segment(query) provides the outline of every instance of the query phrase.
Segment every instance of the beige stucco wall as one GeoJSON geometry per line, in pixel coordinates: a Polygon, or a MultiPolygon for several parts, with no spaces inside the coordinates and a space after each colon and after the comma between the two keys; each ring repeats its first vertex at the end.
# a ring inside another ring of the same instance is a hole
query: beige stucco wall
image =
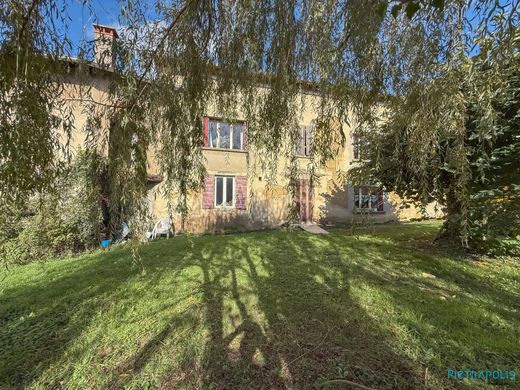
{"type": "MultiPolygon", "coordinates": [[[[266,179],[270,174],[261,171],[259,162],[262,158],[249,144],[248,151],[203,149],[203,155],[206,161],[206,168],[209,175],[248,176],[248,189],[247,210],[202,209],[202,192],[192,192],[189,197],[190,214],[183,224],[186,230],[192,232],[221,231],[241,229],[245,230],[278,226],[288,221],[288,215],[292,200],[286,188],[287,184],[286,169],[288,162],[285,158],[279,157],[274,182],[266,179]]],[[[355,121],[351,121],[352,125],[342,124],[342,128],[346,138],[336,157],[317,170],[319,180],[315,183],[314,194],[313,220],[322,223],[346,223],[366,220],[367,216],[354,213],[354,190],[348,182],[347,173],[353,162],[352,134],[355,129],[355,121]]],[[[74,114],[76,128],[72,136],[71,144],[73,151],[92,146],[86,137],[85,126],[89,113],[97,107],[101,110],[107,101],[111,80],[110,73],[96,70],[86,81],[84,77],[69,76],[69,83],[65,91],[68,102],[74,114]],[[85,103],[85,100],[102,104],[98,105],[85,103]]],[[[176,203],[176,194],[166,194],[162,183],[149,183],[148,199],[151,219],[156,220],[169,216],[173,217],[175,230],[179,231],[181,224],[180,216],[169,212],[168,203],[176,203]]],[[[394,194],[386,194],[384,204],[384,213],[372,214],[368,217],[372,222],[383,222],[391,220],[417,218],[423,216],[413,207],[401,209],[402,201],[394,194]]],[[[310,94],[303,96],[305,102],[300,121],[301,125],[310,125],[317,116],[315,108],[320,100],[318,96],[310,94]]],[[[160,174],[153,149],[148,152],[149,174],[160,174]]],[[[304,177],[308,175],[307,169],[310,159],[302,156],[298,161],[300,175],[304,177]]],[[[97,130],[100,141],[108,128],[105,120],[97,130]]],[[[211,104],[206,115],[216,117],[221,116],[215,106],[211,104]]],[[[428,215],[434,218],[441,215],[432,205],[427,208],[428,215]]],[[[239,112],[237,120],[244,120],[239,112]]]]}
{"type": "Polygon", "coordinates": [[[108,121],[105,114],[107,111],[107,105],[111,105],[110,96],[110,87],[113,82],[113,74],[104,70],[93,68],[87,68],[84,64],[82,69],[71,68],[69,74],[63,76],[65,80],[63,92],[63,105],[57,114],[61,116],[72,114],[74,119],[74,129],[69,140],[62,127],[58,130],[62,143],[69,142],[70,147],[70,151],[74,156],[80,149],[95,148],[101,153],[106,154],[106,142],[108,135],[108,121]],[[97,123],[89,128],[87,124],[89,118],[99,118],[101,123],[97,123]]]}

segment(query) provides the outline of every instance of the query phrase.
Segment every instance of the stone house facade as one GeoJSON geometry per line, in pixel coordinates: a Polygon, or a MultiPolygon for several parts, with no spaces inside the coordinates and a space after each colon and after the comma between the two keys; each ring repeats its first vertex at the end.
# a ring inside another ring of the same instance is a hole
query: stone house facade
{"type": "MultiPolygon", "coordinates": [[[[244,117],[238,117],[231,120],[223,120],[216,109],[211,109],[201,118],[205,133],[203,149],[207,173],[201,191],[191,193],[189,197],[190,214],[181,225],[180,215],[170,215],[168,208],[168,195],[175,198],[175,194],[165,194],[153,149],[149,154],[148,202],[150,218],[155,221],[169,216],[173,218],[174,229],[178,231],[182,224],[186,231],[197,233],[232,230],[248,230],[275,227],[289,222],[291,208],[296,209],[298,222],[327,224],[356,222],[369,220],[378,223],[394,220],[406,220],[423,216],[415,207],[401,208],[402,202],[396,195],[370,186],[354,187],[346,179],[350,167],[362,158],[358,140],[354,138],[355,120],[352,125],[342,124],[342,129],[346,137],[337,154],[316,172],[318,179],[311,184],[309,168],[313,121],[317,116],[315,108],[320,97],[310,92],[303,94],[304,108],[301,118],[301,132],[300,143],[294,146],[298,165],[298,179],[294,198],[287,190],[288,180],[284,168],[287,164],[286,158],[281,157],[277,164],[274,183],[266,179],[267,173],[258,168],[262,157],[247,141],[247,124],[244,117]]],[[[77,149],[91,146],[83,128],[88,125],[88,108],[108,99],[110,84],[116,76],[113,71],[113,61],[98,53],[90,67],[88,78],[77,78],[73,72],[69,77],[66,92],[70,98],[70,108],[74,113],[76,130],[73,135],[72,146],[77,149]],[[77,99],[81,88],[88,88],[89,99],[77,99]]],[[[110,59],[112,54],[110,50],[118,34],[112,27],[96,25],[95,29],[96,49],[102,48],[110,59]]],[[[426,216],[439,218],[440,212],[432,205],[427,208],[426,216]]]]}

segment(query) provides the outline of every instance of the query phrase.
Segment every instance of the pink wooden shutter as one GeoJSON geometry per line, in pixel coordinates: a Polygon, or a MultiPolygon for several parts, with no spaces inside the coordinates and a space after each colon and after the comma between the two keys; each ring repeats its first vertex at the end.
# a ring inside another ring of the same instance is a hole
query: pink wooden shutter
{"type": "Polygon", "coordinates": [[[242,150],[246,150],[246,144],[247,124],[245,121],[243,124],[243,135],[242,150]]]}
{"type": "Polygon", "coordinates": [[[204,187],[202,197],[202,208],[205,209],[210,209],[214,207],[214,199],[215,181],[215,177],[212,175],[208,175],[205,179],[204,187]]]}
{"type": "Polygon", "coordinates": [[[209,147],[209,119],[206,115],[206,117],[203,117],[203,126],[204,134],[203,143],[203,147],[209,147]]]}
{"type": "Polygon", "coordinates": [[[379,190],[377,193],[377,201],[376,205],[377,207],[377,211],[381,211],[380,212],[384,211],[384,207],[383,209],[384,203],[384,192],[383,190],[379,190]]]}
{"type": "Polygon", "coordinates": [[[245,210],[246,208],[247,190],[247,177],[245,176],[236,176],[235,178],[236,200],[236,208],[245,210]]]}

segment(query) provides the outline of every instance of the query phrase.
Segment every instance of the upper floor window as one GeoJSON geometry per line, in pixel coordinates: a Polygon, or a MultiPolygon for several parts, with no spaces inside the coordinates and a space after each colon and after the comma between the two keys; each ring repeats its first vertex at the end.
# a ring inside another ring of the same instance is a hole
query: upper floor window
{"type": "Polygon", "coordinates": [[[376,187],[364,186],[360,187],[354,187],[354,209],[358,211],[373,212],[384,212],[384,191],[376,187]]]}
{"type": "Polygon", "coordinates": [[[244,149],[244,122],[236,122],[230,123],[219,120],[209,119],[207,133],[208,141],[206,146],[212,148],[232,149],[239,150],[244,149]]]}
{"type": "Polygon", "coordinates": [[[360,160],[363,153],[362,152],[363,147],[364,143],[363,139],[358,135],[353,135],[353,159],[356,160],[360,160]]]}
{"type": "Polygon", "coordinates": [[[312,152],[313,138],[313,126],[309,125],[301,125],[299,131],[299,135],[296,141],[295,150],[296,155],[305,156],[310,156],[312,152]]]}
{"type": "Polygon", "coordinates": [[[353,159],[355,160],[359,160],[366,159],[366,155],[367,155],[366,151],[368,146],[369,146],[368,140],[364,138],[364,137],[357,134],[352,135],[353,143],[353,159]]]}

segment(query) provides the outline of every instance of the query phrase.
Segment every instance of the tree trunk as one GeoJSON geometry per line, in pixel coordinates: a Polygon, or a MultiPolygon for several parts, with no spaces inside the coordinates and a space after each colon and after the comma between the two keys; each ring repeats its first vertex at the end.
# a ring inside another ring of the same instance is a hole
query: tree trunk
{"type": "Polygon", "coordinates": [[[461,206],[460,202],[452,191],[449,191],[446,195],[446,206],[447,214],[446,219],[438,235],[435,240],[446,240],[453,243],[461,244],[462,231],[461,216],[461,206]]]}

